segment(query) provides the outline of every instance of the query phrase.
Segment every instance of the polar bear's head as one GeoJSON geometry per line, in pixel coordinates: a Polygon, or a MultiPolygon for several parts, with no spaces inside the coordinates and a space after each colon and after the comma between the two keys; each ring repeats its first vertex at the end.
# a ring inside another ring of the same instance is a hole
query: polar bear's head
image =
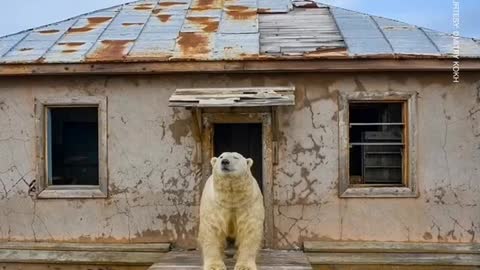
{"type": "Polygon", "coordinates": [[[243,157],[241,154],[234,152],[223,152],[218,158],[214,156],[211,160],[211,163],[213,170],[212,170],[215,175],[229,177],[238,177],[242,176],[246,174],[251,174],[250,169],[253,164],[253,159],[243,157]]]}

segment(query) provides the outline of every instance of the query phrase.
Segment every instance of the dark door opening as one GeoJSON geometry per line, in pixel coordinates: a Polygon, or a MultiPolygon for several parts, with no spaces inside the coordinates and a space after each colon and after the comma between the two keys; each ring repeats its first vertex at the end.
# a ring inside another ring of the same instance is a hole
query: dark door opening
{"type": "Polygon", "coordinates": [[[251,170],[253,175],[257,181],[263,193],[263,181],[262,176],[263,172],[262,129],[262,123],[241,123],[239,124],[215,124],[214,127],[213,143],[214,147],[214,154],[217,158],[222,152],[237,152],[241,154],[246,158],[250,158],[254,161],[251,170]]]}

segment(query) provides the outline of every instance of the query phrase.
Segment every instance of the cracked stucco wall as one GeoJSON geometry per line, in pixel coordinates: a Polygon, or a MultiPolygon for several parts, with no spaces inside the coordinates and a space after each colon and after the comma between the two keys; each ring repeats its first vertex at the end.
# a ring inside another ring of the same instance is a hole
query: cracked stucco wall
{"type": "Polygon", "coordinates": [[[280,164],[274,167],[274,242],[278,248],[299,248],[304,240],[426,241],[431,242],[479,242],[480,224],[480,74],[463,72],[461,83],[454,86],[449,73],[334,74],[278,74],[194,75],[31,77],[0,78],[0,241],[56,241],[153,242],[170,241],[180,248],[194,247],[200,188],[200,168],[192,163],[195,142],[190,128],[190,114],[183,109],[167,108],[167,100],[175,88],[286,85],[295,83],[297,104],[294,108],[281,108],[280,113],[280,164]],[[418,174],[420,197],[413,199],[339,199],[337,195],[338,165],[337,94],[346,91],[418,91],[418,174]],[[34,98],[52,96],[81,96],[86,95],[107,95],[109,199],[32,200],[28,193],[28,186],[35,178],[34,98]]]}

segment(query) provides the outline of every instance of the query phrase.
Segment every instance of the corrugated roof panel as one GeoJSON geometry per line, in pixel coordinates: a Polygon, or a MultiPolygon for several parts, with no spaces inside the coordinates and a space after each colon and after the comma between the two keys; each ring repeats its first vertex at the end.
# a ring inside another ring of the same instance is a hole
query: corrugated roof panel
{"type": "MultiPolygon", "coordinates": [[[[439,32],[428,29],[422,28],[422,29],[427,35],[436,45],[442,55],[449,56],[454,55],[453,47],[454,39],[453,35],[439,32]]],[[[459,36],[458,40],[460,44],[460,48],[459,52],[461,57],[480,57],[480,47],[473,39],[460,37],[459,36]]]]}
{"type": "Polygon", "coordinates": [[[324,50],[330,50],[336,48],[345,48],[345,45],[333,19],[327,8],[298,8],[286,14],[259,14],[260,38],[260,51],[263,53],[278,55],[303,55],[324,50]]]}
{"type": "Polygon", "coordinates": [[[259,33],[251,33],[247,34],[216,34],[215,49],[213,57],[215,59],[238,59],[250,57],[255,57],[259,55],[260,48],[259,47],[259,33]]]}
{"type": "Polygon", "coordinates": [[[60,62],[65,63],[81,61],[85,55],[92,46],[94,42],[57,42],[44,56],[44,62],[60,62]]]}
{"type": "Polygon", "coordinates": [[[229,4],[224,7],[224,12],[220,24],[219,33],[258,33],[258,18],[256,1],[246,0],[236,0],[234,1],[230,1],[229,4]]]}
{"type": "Polygon", "coordinates": [[[55,43],[76,20],[68,20],[47,26],[43,28],[34,30],[29,32],[26,37],[15,45],[2,59],[3,61],[8,62],[40,61],[44,60],[42,57],[55,43]]]}
{"type": "Polygon", "coordinates": [[[105,39],[97,42],[92,48],[86,56],[88,61],[120,61],[124,60],[126,56],[132,47],[135,40],[123,40],[119,39],[111,40],[105,39]]]}
{"type": "Polygon", "coordinates": [[[204,10],[189,10],[187,14],[181,30],[181,32],[206,32],[210,33],[213,32],[217,32],[220,20],[222,13],[222,9],[208,9],[204,10]]]}
{"type": "Polygon", "coordinates": [[[215,46],[215,33],[185,32],[181,32],[178,37],[176,41],[176,45],[173,59],[186,59],[207,60],[212,58],[213,53],[213,49],[215,46]]]}
{"type": "Polygon", "coordinates": [[[393,49],[395,54],[424,55],[440,55],[440,53],[426,35],[418,27],[404,23],[392,20],[374,16],[371,17],[378,25],[378,26],[384,34],[393,49]]]}
{"type": "Polygon", "coordinates": [[[258,11],[261,13],[285,13],[289,12],[292,8],[292,4],[290,0],[258,0],[258,11]]]}
{"type": "Polygon", "coordinates": [[[29,33],[27,32],[23,32],[18,34],[8,36],[1,38],[0,39],[0,58],[4,55],[11,49],[21,40],[29,33]]]}
{"type": "Polygon", "coordinates": [[[340,8],[330,7],[330,10],[343,37],[348,48],[349,54],[354,56],[357,55],[391,54],[393,53],[392,49],[380,30],[370,16],[364,14],[351,11],[340,8]]]}

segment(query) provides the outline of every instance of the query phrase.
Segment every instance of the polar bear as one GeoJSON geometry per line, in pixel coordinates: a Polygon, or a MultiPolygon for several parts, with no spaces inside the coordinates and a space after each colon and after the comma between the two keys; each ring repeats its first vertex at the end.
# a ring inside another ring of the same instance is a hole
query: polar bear
{"type": "Polygon", "coordinates": [[[262,193],[250,169],[254,160],[244,158],[241,154],[233,152],[227,152],[211,159],[212,173],[206,183],[202,194],[200,208],[200,222],[198,239],[202,252],[204,270],[226,270],[223,258],[226,238],[233,238],[237,247],[237,260],[234,270],[257,270],[255,261],[257,253],[261,246],[263,234],[263,226],[265,213],[262,193]]]}

